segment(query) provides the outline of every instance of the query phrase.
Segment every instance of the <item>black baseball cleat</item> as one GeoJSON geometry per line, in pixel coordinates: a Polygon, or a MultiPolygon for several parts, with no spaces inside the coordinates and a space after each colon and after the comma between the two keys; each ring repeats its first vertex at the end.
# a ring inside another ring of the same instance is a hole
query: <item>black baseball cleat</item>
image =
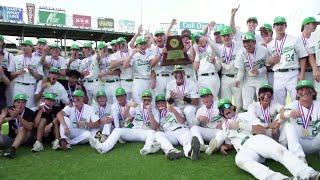
{"type": "Polygon", "coordinates": [[[175,160],[185,155],[184,154],[183,152],[176,149],[171,149],[166,155],[166,157],[170,160],[175,160]]]}
{"type": "Polygon", "coordinates": [[[13,147],[11,147],[3,154],[5,158],[6,157],[10,159],[13,159],[15,157],[16,153],[16,148],[12,146],[13,147]]]}
{"type": "Polygon", "coordinates": [[[195,136],[192,137],[191,146],[191,159],[192,161],[199,160],[200,156],[200,144],[199,139],[195,136]]]}

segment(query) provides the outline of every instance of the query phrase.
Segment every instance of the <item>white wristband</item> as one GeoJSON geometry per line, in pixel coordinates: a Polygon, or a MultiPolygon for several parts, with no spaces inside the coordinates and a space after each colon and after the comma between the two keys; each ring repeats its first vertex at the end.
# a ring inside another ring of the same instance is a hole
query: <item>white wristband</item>
{"type": "Polygon", "coordinates": [[[246,130],[250,132],[252,132],[252,125],[242,122],[239,123],[239,128],[246,130]]]}

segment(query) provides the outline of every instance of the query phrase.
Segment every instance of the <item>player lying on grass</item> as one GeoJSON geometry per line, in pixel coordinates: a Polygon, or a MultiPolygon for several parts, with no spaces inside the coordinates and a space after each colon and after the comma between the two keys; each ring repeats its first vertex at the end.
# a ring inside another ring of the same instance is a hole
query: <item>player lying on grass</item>
{"type": "Polygon", "coordinates": [[[222,126],[226,136],[226,144],[223,148],[228,151],[234,147],[237,152],[235,159],[235,161],[238,167],[248,172],[258,179],[286,179],[288,177],[278,172],[273,171],[266,166],[262,164],[267,158],[272,159],[279,162],[285,166],[293,176],[299,179],[319,179],[320,173],[310,167],[283,146],[271,138],[265,135],[265,128],[259,125],[254,125],[259,123],[260,120],[248,113],[244,113],[236,114],[235,108],[228,99],[222,99],[217,103],[222,117],[226,118],[222,126]]]}
{"type": "Polygon", "coordinates": [[[114,147],[117,142],[121,139],[125,141],[140,142],[145,142],[144,148],[140,151],[157,152],[160,148],[160,144],[154,142],[154,135],[155,131],[159,126],[159,114],[158,110],[153,107],[151,103],[152,101],[152,94],[150,90],[146,90],[142,92],[141,100],[142,98],[142,103],[138,105],[134,103],[130,103],[125,109],[124,116],[126,120],[130,122],[125,128],[115,128],[111,134],[103,144],[95,138],[90,138],[90,145],[94,148],[101,154],[107,153],[114,147]]]}
{"type": "Polygon", "coordinates": [[[297,91],[297,100],[288,105],[281,114],[281,118],[285,119],[289,121],[284,127],[284,131],[287,142],[288,148],[291,152],[303,160],[307,163],[305,159],[305,154],[309,154],[317,152],[320,152],[320,122],[319,115],[320,111],[318,108],[320,107],[320,103],[316,98],[316,91],[315,93],[313,82],[309,80],[302,80],[298,82],[296,87],[297,91]]]}

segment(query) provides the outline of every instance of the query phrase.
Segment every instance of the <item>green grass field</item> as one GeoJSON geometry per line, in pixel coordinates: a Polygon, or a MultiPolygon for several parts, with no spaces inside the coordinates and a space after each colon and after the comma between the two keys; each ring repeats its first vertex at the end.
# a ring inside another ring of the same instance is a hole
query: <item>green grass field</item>
{"type": "MultiPolygon", "coordinates": [[[[159,151],[158,153],[145,156],[140,155],[139,152],[143,145],[142,143],[127,143],[125,144],[117,144],[114,149],[107,154],[103,155],[99,154],[88,145],[83,145],[73,146],[71,151],[53,151],[50,146],[46,146],[44,151],[37,153],[30,153],[30,147],[22,147],[18,149],[16,159],[11,159],[1,158],[0,163],[0,180],[21,179],[112,179],[242,179],[246,180],[250,179],[254,179],[251,175],[239,169],[234,162],[235,151],[230,152],[229,156],[224,156],[220,154],[209,156],[201,152],[201,160],[193,162],[186,158],[182,158],[175,161],[170,161],[166,159],[163,152],[159,151]]],[[[290,173],[280,164],[269,159],[265,164],[272,169],[290,176],[290,173]]],[[[319,155],[312,155],[307,157],[310,166],[317,170],[320,170],[319,155]]]]}

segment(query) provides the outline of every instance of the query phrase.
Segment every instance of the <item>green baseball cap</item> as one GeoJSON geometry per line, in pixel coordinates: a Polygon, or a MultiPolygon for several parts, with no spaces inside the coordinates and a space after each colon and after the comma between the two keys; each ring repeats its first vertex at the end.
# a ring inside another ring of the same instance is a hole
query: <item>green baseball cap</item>
{"type": "Polygon", "coordinates": [[[143,37],[140,37],[136,39],[136,44],[147,43],[147,39],[143,37]]]}
{"type": "Polygon", "coordinates": [[[100,49],[102,49],[106,47],[108,45],[106,43],[102,42],[99,43],[97,48],[100,49]]]}
{"type": "Polygon", "coordinates": [[[178,72],[185,72],[183,66],[179,65],[175,65],[173,71],[173,73],[178,72]]]}
{"type": "Polygon", "coordinates": [[[258,23],[258,21],[256,17],[250,17],[247,19],[247,23],[251,21],[253,21],[257,23],[258,23]]]}
{"type": "Polygon", "coordinates": [[[220,30],[220,34],[221,36],[226,35],[232,34],[232,30],[230,26],[225,26],[220,30]]]}
{"type": "Polygon", "coordinates": [[[320,23],[319,21],[315,21],[317,20],[313,17],[308,17],[304,19],[302,23],[302,27],[303,26],[309,23],[316,23],[318,26],[320,23]]]}
{"type": "Polygon", "coordinates": [[[224,99],[220,99],[218,102],[218,108],[219,108],[224,105],[227,104],[231,104],[230,100],[226,98],[222,98],[224,99]]]}
{"type": "Polygon", "coordinates": [[[261,83],[259,89],[266,88],[264,89],[269,89],[273,90],[273,87],[268,83],[261,83]]]}
{"type": "Polygon", "coordinates": [[[123,37],[119,37],[116,41],[116,43],[125,42],[127,42],[125,38],[123,37]]]}
{"type": "Polygon", "coordinates": [[[49,73],[55,73],[59,74],[60,70],[59,68],[53,66],[49,69],[49,73]]]}
{"type": "Polygon", "coordinates": [[[273,25],[269,24],[266,23],[262,25],[259,29],[259,31],[272,31],[272,26],[273,25]]]}
{"type": "Polygon", "coordinates": [[[33,42],[30,40],[26,40],[21,44],[24,45],[34,46],[33,42]]]}
{"type": "Polygon", "coordinates": [[[255,41],[256,39],[255,40],[255,35],[254,34],[250,32],[248,32],[244,33],[241,37],[242,41],[248,40],[252,40],[255,41]]]}
{"type": "Polygon", "coordinates": [[[4,42],[4,35],[3,37],[0,33],[0,41],[4,42]]]}
{"type": "Polygon", "coordinates": [[[296,88],[297,90],[304,87],[309,87],[313,89],[314,89],[314,85],[312,81],[308,80],[300,80],[297,84],[296,88]]]}
{"type": "Polygon", "coordinates": [[[53,48],[59,48],[60,50],[60,45],[58,43],[54,43],[50,45],[50,49],[53,48]]]}
{"type": "Polygon", "coordinates": [[[208,88],[203,88],[201,89],[199,95],[200,93],[200,97],[204,96],[205,95],[212,95],[212,91],[208,88]]]}
{"type": "Polygon", "coordinates": [[[84,97],[84,92],[81,90],[75,90],[72,95],[73,96],[80,97],[84,97]]]}
{"type": "Polygon", "coordinates": [[[156,103],[158,101],[166,101],[166,99],[164,95],[162,94],[158,94],[155,98],[156,103]]]}
{"type": "Polygon", "coordinates": [[[157,30],[154,35],[156,36],[161,34],[164,35],[165,34],[164,31],[160,30],[157,30]]]}
{"type": "Polygon", "coordinates": [[[92,48],[92,43],[90,42],[86,42],[83,44],[83,48],[92,48]]]}
{"type": "Polygon", "coordinates": [[[43,43],[47,44],[47,40],[43,38],[39,38],[37,42],[38,43],[43,43]]]}
{"type": "Polygon", "coordinates": [[[274,23],[272,24],[282,23],[286,24],[287,23],[285,18],[281,16],[279,16],[274,19],[274,23]]]}
{"type": "Polygon", "coordinates": [[[96,95],[96,97],[105,96],[106,98],[106,92],[104,91],[98,91],[96,95]]]}
{"type": "Polygon", "coordinates": [[[143,100],[144,99],[152,99],[152,92],[149,90],[144,90],[141,96],[143,100]]]}
{"type": "Polygon", "coordinates": [[[70,47],[70,49],[73,49],[80,50],[80,47],[76,44],[72,44],[70,47]]]}
{"type": "Polygon", "coordinates": [[[115,39],[111,41],[110,44],[110,45],[114,45],[117,44],[117,39],[116,41],[115,39]]]}
{"type": "Polygon", "coordinates": [[[116,89],[116,91],[115,95],[117,96],[126,95],[126,93],[124,89],[120,87],[116,89]]]}
{"type": "Polygon", "coordinates": [[[52,93],[45,93],[43,97],[45,99],[50,99],[55,101],[56,100],[56,96],[52,93]]]}
{"type": "Polygon", "coordinates": [[[14,101],[19,100],[23,100],[27,101],[27,96],[25,94],[19,93],[14,96],[14,101]]]}

